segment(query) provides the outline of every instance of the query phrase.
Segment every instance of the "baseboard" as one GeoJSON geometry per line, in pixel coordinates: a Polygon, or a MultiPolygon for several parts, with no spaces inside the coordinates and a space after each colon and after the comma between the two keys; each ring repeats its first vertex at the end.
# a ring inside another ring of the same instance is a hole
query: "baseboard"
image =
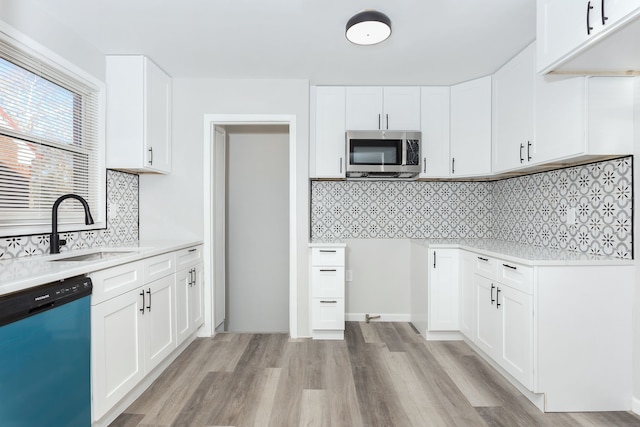
{"type": "Polygon", "coordinates": [[[638,398],[633,397],[632,400],[632,409],[630,410],[636,414],[640,415],[640,399],[638,398]]]}
{"type": "Polygon", "coordinates": [[[427,331],[425,337],[427,341],[459,341],[465,339],[462,333],[458,331],[427,331]]]}
{"type": "Polygon", "coordinates": [[[372,316],[380,316],[380,318],[372,319],[369,321],[374,322],[410,322],[411,320],[410,314],[390,313],[345,313],[345,321],[366,321],[366,315],[372,316]]]}

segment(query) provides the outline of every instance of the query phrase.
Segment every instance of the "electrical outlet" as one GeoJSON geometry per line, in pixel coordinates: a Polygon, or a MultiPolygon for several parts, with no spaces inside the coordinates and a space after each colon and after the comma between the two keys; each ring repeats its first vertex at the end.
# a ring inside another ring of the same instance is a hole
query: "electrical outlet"
{"type": "Polygon", "coordinates": [[[567,209],[567,214],[566,223],[569,225],[575,225],[577,222],[576,213],[576,209],[575,207],[571,207],[567,209]]]}
{"type": "Polygon", "coordinates": [[[352,270],[346,270],[345,279],[346,282],[351,282],[353,277],[352,276],[352,270]]]}

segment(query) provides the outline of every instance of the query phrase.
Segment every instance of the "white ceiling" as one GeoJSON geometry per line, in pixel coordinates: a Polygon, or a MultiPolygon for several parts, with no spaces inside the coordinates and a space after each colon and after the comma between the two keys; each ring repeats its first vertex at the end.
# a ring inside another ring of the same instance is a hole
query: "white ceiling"
{"type": "Polygon", "coordinates": [[[173,77],[206,78],[308,78],[312,84],[369,85],[449,85],[490,74],[535,39],[535,0],[219,0],[38,0],[42,8],[105,54],[146,54],[173,77]],[[345,24],[349,18],[363,9],[376,9],[390,16],[393,31],[390,38],[378,46],[354,46],[344,38],[345,24]]]}

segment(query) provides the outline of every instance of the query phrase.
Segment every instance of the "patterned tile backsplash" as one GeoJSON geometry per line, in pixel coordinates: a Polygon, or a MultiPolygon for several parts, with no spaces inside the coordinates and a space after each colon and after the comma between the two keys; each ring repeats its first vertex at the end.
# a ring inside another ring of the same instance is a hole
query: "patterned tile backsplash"
{"type": "MultiPolygon", "coordinates": [[[[107,170],[107,229],[76,232],[61,233],[61,238],[67,240],[67,245],[61,248],[61,252],[73,249],[96,247],[117,246],[137,242],[139,237],[139,176],[112,170],[107,170]]],[[[48,254],[49,250],[49,234],[4,238],[0,238],[0,259],[4,259],[24,256],[48,254]]]]}
{"type": "Polygon", "coordinates": [[[539,247],[613,256],[628,259],[633,258],[632,229],[632,197],[633,193],[632,156],[618,159],[491,182],[413,182],[391,181],[313,181],[311,185],[311,239],[315,241],[329,241],[353,238],[491,238],[504,241],[530,244],[539,247]],[[568,224],[568,219],[573,215],[575,219],[574,224],[568,224]]]}

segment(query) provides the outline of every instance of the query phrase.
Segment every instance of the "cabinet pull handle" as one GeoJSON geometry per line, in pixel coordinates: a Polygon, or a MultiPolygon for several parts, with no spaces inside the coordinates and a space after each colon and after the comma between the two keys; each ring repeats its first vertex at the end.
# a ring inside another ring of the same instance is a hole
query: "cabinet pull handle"
{"type": "Polygon", "coordinates": [[[336,250],[321,250],[323,249],[319,250],[319,252],[324,253],[336,253],[336,250]]]}
{"type": "Polygon", "coordinates": [[[151,146],[148,150],[149,154],[149,159],[148,163],[149,165],[153,165],[153,149],[151,146]]]}
{"type": "Polygon", "coordinates": [[[522,164],[524,160],[523,155],[523,150],[524,146],[521,142],[520,147],[520,163],[522,164]]]}
{"type": "Polygon", "coordinates": [[[196,248],[191,248],[193,249],[189,249],[188,252],[191,253],[196,251],[198,249],[196,248]]]}
{"type": "Polygon", "coordinates": [[[501,292],[500,288],[496,288],[496,307],[498,310],[501,305],[499,302],[499,293],[501,292]]]}
{"type": "Polygon", "coordinates": [[[532,159],[532,155],[531,157],[530,151],[532,144],[530,141],[527,141],[527,155],[528,161],[531,161],[532,159]]]}
{"type": "Polygon", "coordinates": [[[504,267],[514,270],[517,270],[517,267],[506,264],[503,264],[504,267]]]}
{"type": "Polygon", "coordinates": [[[606,22],[609,18],[605,15],[605,0],[601,0],[601,15],[602,25],[604,26],[606,22]]]}
{"type": "Polygon", "coordinates": [[[587,5],[586,18],[587,31],[587,35],[590,35],[593,28],[590,24],[590,12],[593,8],[592,4],[591,6],[591,1],[588,1],[587,5]]]}
{"type": "Polygon", "coordinates": [[[193,286],[195,282],[195,269],[191,269],[189,273],[190,273],[189,286],[193,286]]]}
{"type": "Polygon", "coordinates": [[[320,272],[335,272],[338,270],[334,269],[320,269],[320,272]]]}
{"type": "Polygon", "coordinates": [[[150,287],[147,291],[147,293],[149,296],[148,300],[148,304],[147,308],[150,313],[151,307],[151,292],[150,287]]]}
{"type": "Polygon", "coordinates": [[[493,292],[495,288],[494,284],[492,282],[491,287],[491,292],[490,294],[491,304],[492,306],[495,301],[493,294],[493,292]]]}
{"type": "Polygon", "coordinates": [[[423,160],[423,173],[426,173],[426,157],[424,157],[423,160]]]}
{"type": "Polygon", "coordinates": [[[335,300],[321,300],[320,303],[334,304],[338,302],[335,300]]]}
{"type": "Polygon", "coordinates": [[[434,251],[434,258],[433,267],[435,270],[436,266],[436,251],[434,251]]]}
{"type": "Polygon", "coordinates": [[[145,305],[145,294],[144,290],[142,290],[139,295],[143,296],[142,297],[142,307],[139,311],[144,315],[145,305]]]}
{"type": "Polygon", "coordinates": [[[452,174],[455,174],[455,158],[452,158],[452,174]]]}
{"type": "Polygon", "coordinates": [[[378,128],[381,129],[381,114],[378,114],[378,128]]]}
{"type": "Polygon", "coordinates": [[[482,261],[486,261],[484,262],[488,261],[488,258],[486,258],[478,256],[477,258],[482,261]]]}
{"type": "Polygon", "coordinates": [[[386,114],[386,128],[388,131],[389,127],[389,116],[390,115],[386,114]]]}

